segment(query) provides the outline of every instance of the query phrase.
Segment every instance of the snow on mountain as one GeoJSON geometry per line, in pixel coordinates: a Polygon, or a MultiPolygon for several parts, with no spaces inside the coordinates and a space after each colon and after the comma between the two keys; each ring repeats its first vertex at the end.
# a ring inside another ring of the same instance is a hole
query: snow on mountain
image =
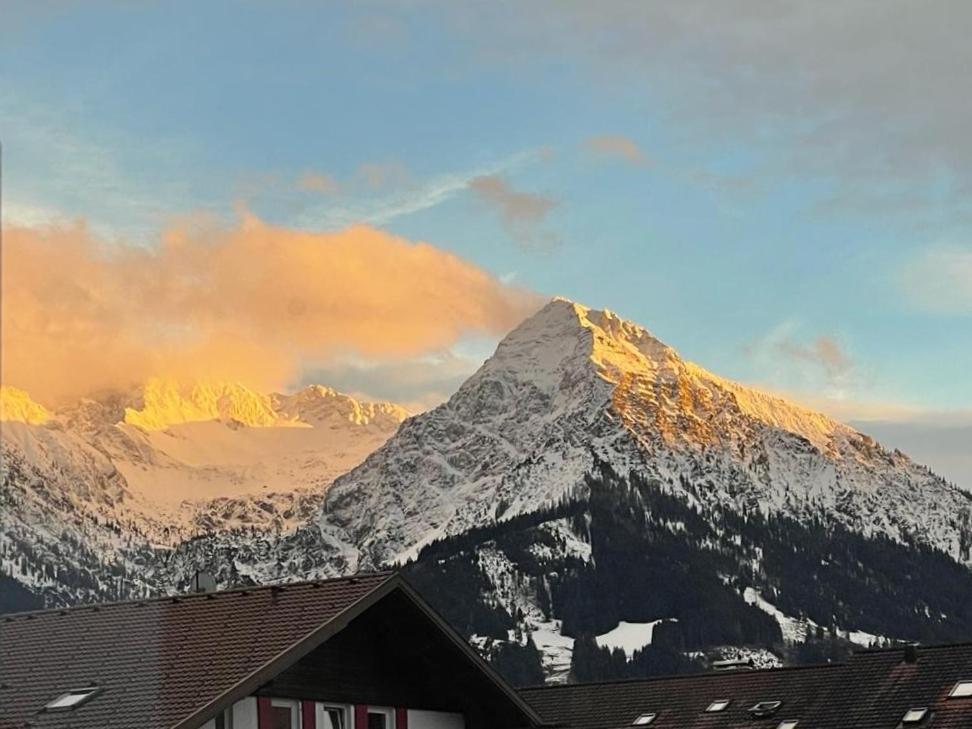
{"type": "Polygon", "coordinates": [[[145,553],[202,534],[245,528],[271,533],[308,522],[318,511],[325,490],[334,478],[358,463],[393,433],[407,413],[395,404],[362,402],[329,388],[312,386],[292,395],[262,395],[237,384],[203,383],[184,388],[159,379],[133,391],[104,394],[51,413],[15,387],[2,387],[2,528],[0,532],[0,571],[33,588],[49,587],[66,600],[113,596],[118,589],[139,594],[150,577],[146,565],[158,570],[157,556],[145,553]],[[62,585],[58,573],[68,574],[74,589],[62,585]],[[122,587],[104,576],[111,573],[128,584],[122,587]]]}
{"type": "Polygon", "coordinates": [[[41,405],[32,400],[28,394],[19,388],[0,386],[0,421],[6,421],[21,422],[33,424],[41,424],[50,419],[50,413],[41,405]]]}
{"type": "Polygon", "coordinates": [[[506,336],[490,359],[443,405],[405,422],[397,434],[356,468],[336,480],[327,494],[320,524],[325,541],[337,546],[346,564],[366,567],[406,559],[434,539],[539,508],[583,488],[583,478],[596,458],[620,473],[637,472],[679,489],[681,476],[705,485],[688,494],[696,503],[720,503],[801,517],[825,516],[864,534],[884,534],[898,541],[913,538],[937,547],[961,561],[970,562],[972,498],[899,452],[885,450],[871,438],[825,416],[714,375],[687,361],[643,328],[607,311],[594,310],[557,298],[506,336]]]}

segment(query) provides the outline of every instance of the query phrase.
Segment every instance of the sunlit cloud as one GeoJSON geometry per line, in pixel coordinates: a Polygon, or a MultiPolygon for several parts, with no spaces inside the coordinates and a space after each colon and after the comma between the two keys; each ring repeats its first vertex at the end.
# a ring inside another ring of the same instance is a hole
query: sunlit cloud
{"type": "MultiPolygon", "coordinates": [[[[389,185],[390,177],[375,177],[374,181],[384,183],[378,186],[378,196],[352,195],[342,200],[311,207],[295,218],[295,227],[315,229],[332,229],[362,223],[378,226],[386,225],[400,218],[436,207],[467,191],[471,181],[478,177],[514,171],[548,158],[549,150],[544,148],[523,151],[493,162],[465,171],[440,174],[419,182],[404,169],[397,177],[398,185],[389,185]]],[[[361,178],[361,170],[369,165],[365,165],[358,168],[357,178],[361,178]]]]}
{"type": "Polygon", "coordinates": [[[335,194],[340,190],[340,185],[334,177],[325,173],[306,171],[297,178],[295,185],[300,190],[328,195],[335,194]]]}
{"type": "Polygon", "coordinates": [[[469,188],[478,198],[496,211],[504,227],[514,240],[525,247],[536,246],[547,246],[556,243],[555,236],[538,229],[558,203],[554,199],[540,194],[516,190],[502,177],[495,175],[484,175],[469,180],[469,188]]]}
{"type": "Polygon", "coordinates": [[[364,225],[336,232],[306,232],[271,226],[247,213],[233,226],[196,218],[169,227],[158,247],[132,246],[99,238],[82,224],[35,229],[12,227],[5,231],[2,280],[4,295],[2,345],[4,383],[21,387],[47,405],[102,389],[124,387],[157,375],[186,379],[232,379],[269,391],[295,383],[307,362],[324,363],[352,355],[376,362],[413,358],[442,351],[468,335],[501,336],[539,306],[536,295],[504,283],[480,268],[428,243],[410,241],[364,225]]]}
{"type": "Polygon", "coordinates": [[[638,166],[648,164],[649,160],[637,143],[628,137],[621,135],[600,135],[589,138],[584,145],[589,151],[602,158],[621,160],[630,164],[638,166]]]}
{"type": "Polygon", "coordinates": [[[785,321],[775,327],[762,337],[746,344],[744,350],[761,380],[771,383],[777,388],[795,391],[816,391],[835,401],[847,398],[859,384],[860,374],[854,361],[839,338],[830,334],[805,335],[800,325],[794,321],[785,321]]]}

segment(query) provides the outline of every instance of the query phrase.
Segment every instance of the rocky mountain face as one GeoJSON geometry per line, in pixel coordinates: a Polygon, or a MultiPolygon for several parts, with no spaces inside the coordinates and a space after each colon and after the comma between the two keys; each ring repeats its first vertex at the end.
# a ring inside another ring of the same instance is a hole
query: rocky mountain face
{"type": "Polygon", "coordinates": [[[170,584],[164,562],[173,547],[200,534],[212,535],[234,530],[273,534],[315,518],[328,485],[388,438],[407,414],[392,403],[365,403],[322,386],[312,386],[292,395],[262,395],[237,384],[205,383],[185,388],[158,379],[128,392],[108,393],[53,413],[31,400],[27,393],[5,386],[0,394],[3,487],[0,493],[0,573],[58,603],[154,592],[170,584]]]}
{"type": "Polygon", "coordinates": [[[406,422],[397,434],[356,468],[335,481],[324,504],[320,529],[342,547],[348,564],[365,567],[407,559],[432,540],[545,507],[585,490],[584,478],[598,461],[623,474],[632,472],[668,485],[701,506],[717,504],[807,519],[823,517],[866,535],[882,534],[898,541],[915,538],[965,563],[972,561],[972,498],[899,452],[886,450],[869,437],[815,412],[722,379],[687,361],[644,329],[605,311],[595,311],[559,298],[508,335],[490,358],[445,404],[406,422]],[[679,478],[690,478],[695,488],[686,493],[679,478]]]}
{"type": "Polygon", "coordinates": [[[322,387],[271,397],[217,384],[186,390],[155,382],[137,397],[101,398],[53,415],[17,398],[14,438],[4,438],[4,493],[16,517],[4,525],[0,548],[4,574],[62,601],[182,588],[196,569],[212,570],[221,584],[286,581],[399,564],[459,630],[516,682],[626,676],[695,669],[707,661],[742,657],[763,665],[834,657],[850,644],[964,638],[972,627],[972,495],[850,427],[791,403],[720,378],[685,360],[639,325],[557,298],[514,330],[445,404],[410,419],[394,406],[357,403],[322,387]],[[64,587],[64,564],[84,575],[88,591],[64,587]]]}

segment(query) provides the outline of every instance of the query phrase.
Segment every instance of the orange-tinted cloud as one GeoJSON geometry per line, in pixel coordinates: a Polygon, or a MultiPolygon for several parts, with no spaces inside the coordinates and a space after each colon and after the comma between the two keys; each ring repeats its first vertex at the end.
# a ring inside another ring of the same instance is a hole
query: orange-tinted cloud
{"type": "Polygon", "coordinates": [[[543,195],[515,190],[501,177],[494,175],[483,175],[472,179],[468,184],[469,189],[481,200],[491,206],[497,211],[504,226],[515,241],[524,246],[556,244],[556,239],[550,234],[539,231],[538,227],[558,204],[556,200],[543,195]]]}
{"type": "Polygon", "coordinates": [[[627,137],[619,135],[599,135],[586,140],[586,145],[589,150],[599,156],[620,159],[634,165],[644,165],[648,163],[648,159],[635,141],[627,137]]]}
{"type": "Polygon", "coordinates": [[[469,333],[502,334],[538,306],[534,294],[504,284],[476,266],[430,244],[406,240],[364,225],[333,233],[302,232],[270,226],[246,214],[236,226],[223,226],[188,220],[167,230],[159,247],[146,248],[105,242],[96,238],[83,224],[42,229],[12,228],[5,231],[3,262],[2,382],[24,388],[42,403],[54,403],[98,390],[137,383],[150,376],[232,379],[265,389],[286,386],[305,365],[349,353],[376,360],[413,356],[442,349],[469,333]]]}
{"type": "Polygon", "coordinates": [[[312,192],[328,195],[337,193],[340,189],[339,183],[331,176],[325,173],[306,171],[298,177],[295,184],[298,189],[303,191],[312,192]]]}

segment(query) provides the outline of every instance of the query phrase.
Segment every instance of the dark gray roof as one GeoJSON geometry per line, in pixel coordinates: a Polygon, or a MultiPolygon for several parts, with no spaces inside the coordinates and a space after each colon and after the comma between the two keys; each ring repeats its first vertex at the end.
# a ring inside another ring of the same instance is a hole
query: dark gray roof
{"type": "Polygon", "coordinates": [[[774,729],[784,720],[798,720],[798,729],[896,729],[908,708],[928,707],[930,717],[918,726],[936,729],[972,729],[972,698],[948,699],[948,694],[959,680],[972,680],[972,643],[918,648],[916,662],[906,662],[904,648],[858,652],[846,663],[791,668],[698,674],[651,679],[544,687],[521,690],[521,694],[546,721],[571,729],[623,729],[631,726],[634,719],[643,713],[658,713],[649,729],[734,729],[740,727],[766,727],[774,729]],[[771,718],[753,719],[748,711],[759,701],[782,701],[781,707],[771,718]],[[730,707],[724,712],[706,714],[705,709],[713,700],[731,699],[730,707]]]}
{"type": "Polygon", "coordinates": [[[117,727],[176,727],[230,691],[267,680],[260,675],[295,659],[295,651],[307,651],[318,635],[323,641],[327,627],[337,629],[342,619],[373,603],[398,583],[391,574],[374,574],[342,579],[149,600],[0,616],[0,729],[59,727],[110,729],[117,727]],[[94,685],[103,691],[88,703],[72,712],[44,712],[43,707],[64,691],[94,685]]]}

